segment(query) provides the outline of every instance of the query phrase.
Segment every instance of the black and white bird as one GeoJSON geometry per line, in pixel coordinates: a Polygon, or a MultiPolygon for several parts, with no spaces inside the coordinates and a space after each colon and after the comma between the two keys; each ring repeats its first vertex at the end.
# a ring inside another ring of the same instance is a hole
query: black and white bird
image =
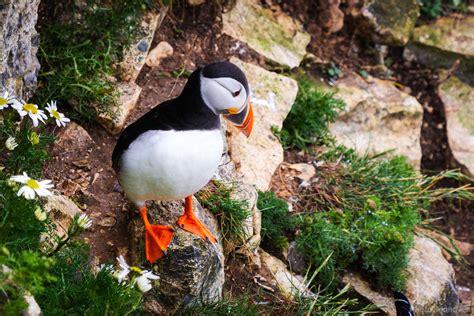
{"type": "Polygon", "coordinates": [[[125,194],[138,207],[145,226],[146,259],[150,262],[154,262],[164,254],[174,234],[174,230],[168,226],[150,224],[147,217],[146,201],[151,200],[169,201],[185,198],[185,212],[177,221],[178,227],[195,234],[212,243],[217,243],[216,239],[212,234],[197,218],[193,213],[192,202],[192,195],[206,185],[216,171],[223,152],[223,142],[220,119],[221,114],[248,137],[252,131],[253,121],[253,113],[249,98],[249,89],[247,80],[243,72],[234,64],[227,62],[217,62],[195,70],[189,78],[181,94],[176,98],[161,103],[126,128],[119,137],[112,156],[113,165],[125,194]]]}

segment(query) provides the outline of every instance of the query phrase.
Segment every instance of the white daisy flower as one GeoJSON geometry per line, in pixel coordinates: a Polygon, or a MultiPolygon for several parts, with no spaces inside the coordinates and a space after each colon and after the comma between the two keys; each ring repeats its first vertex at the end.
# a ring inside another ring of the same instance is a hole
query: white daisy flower
{"type": "Polygon", "coordinates": [[[80,215],[77,221],[77,225],[81,228],[85,230],[86,229],[90,228],[92,225],[92,220],[85,214],[81,214],[83,215],[80,215]]]}
{"type": "Polygon", "coordinates": [[[12,107],[17,110],[17,111],[21,117],[28,115],[31,119],[35,128],[36,127],[38,126],[38,121],[45,123],[44,119],[47,119],[47,115],[45,114],[43,110],[38,109],[38,105],[31,103],[27,103],[23,101],[20,104],[20,102],[12,104],[12,107]]]}
{"type": "Polygon", "coordinates": [[[8,91],[5,91],[3,95],[4,96],[0,96],[0,110],[2,110],[6,108],[10,105],[17,103],[19,103],[15,98],[14,96],[9,94],[8,91]]]}
{"type": "Polygon", "coordinates": [[[23,175],[19,175],[10,177],[10,179],[16,182],[26,184],[21,187],[17,194],[19,196],[23,196],[27,199],[34,199],[36,195],[40,196],[50,196],[53,194],[48,190],[53,187],[52,180],[46,180],[38,181],[29,177],[25,171],[23,175]]]}
{"type": "Polygon", "coordinates": [[[13,151],[18,145],[15,138],[12,136],[11,136],[6,140],[5,145],[8,150],[13,151]]]}
{"type": "Polygon", "coordinates": [[[117,271],[116,277],[119,283],[122,283],[126,278],[130,272],[130,267],[125,260],[121,254],[118,258],[117,256],[117,260],[121,269],[120,271],[117,271]]]}
{"type": "Polygon", "coordinates": [[[51,117],[55,119],[57,126],[64,126],[67,124],[66,123],[70,122],[70,119],[66,117],[65,116],[63,113],[58,112],[57,108],[56,101],[51,101],[51,102],[47,104],[46,108],[50,114],[51,117]]]}
{"type": "Polygon", "coordinates": [[[149,291],[152,287],[151,281],[159,279],[159,277],[151,272],[146,270],[143,270],[140,275],[136,280],[137,285],[140,290],[140,291],[145,292],[149,291]]]}
{"type": "Polygon", "coordinates": [[[46,220],[47,216],[46,212],[45,212],[39,207],[37,207],[34,213],[35,216],[38,221],[42,221],[46,220]]]}

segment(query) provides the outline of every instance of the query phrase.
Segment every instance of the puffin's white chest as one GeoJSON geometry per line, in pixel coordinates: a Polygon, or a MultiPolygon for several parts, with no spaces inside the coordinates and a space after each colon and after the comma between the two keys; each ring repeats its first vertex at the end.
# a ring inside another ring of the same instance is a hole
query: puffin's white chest
{"type": "Polygon", "coordinates": [[[119,177],[122,187],[129,198],[139,206],[147,200],[171,200],[180,199],[193,194],[203,187],[212,177],[218,167],[223,151],[223,140],[220,130],[202,131],[155,131],[146,132],[137,138],[122,155],[121,166],[119,177]]]}

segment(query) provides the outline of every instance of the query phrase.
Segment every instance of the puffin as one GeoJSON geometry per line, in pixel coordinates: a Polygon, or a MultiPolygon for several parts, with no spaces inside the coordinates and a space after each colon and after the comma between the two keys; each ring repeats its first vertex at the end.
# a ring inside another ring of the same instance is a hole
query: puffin
{"type": "Polygon", "coordinates": [[[112,154],[112,164],[125,195],[135,204],[144,223],[145,231],[145,246],[146,258],[151,264],[165,254],[175,231],[171,226],[152,224],[148,221],[146,201],[156,200],[160,201],[185,200],[184,212],[176,222],[178,227],[198,236],[212,244],[217,242],[215,237],[193,212],[192,196],[210,181],[217,169],[224,151],[223,136],[221,132],[221,116],[241,131],[245,136],[250,137],[253,125],[253,110],[249,100],[249,87],[247,79],[242,70],[230,62],[224,61],[213,63],[197,69],[191,74],[180,95],[156,106],[122,131],[112,154]]]}

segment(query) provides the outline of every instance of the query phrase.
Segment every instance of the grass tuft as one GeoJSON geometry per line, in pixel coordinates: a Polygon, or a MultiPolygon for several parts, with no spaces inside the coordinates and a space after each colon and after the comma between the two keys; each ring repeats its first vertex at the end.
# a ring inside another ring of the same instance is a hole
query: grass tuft
{"type": "Polygon", "coordinates": [[[226,248],[231,249],[242,244],[245,240],[244,239],[245,234],[244,229],[244,221],[252,215],[248,209],[249,206],[246,201],[237,200],[232,198],[231,195],[233,188],[227,186],[221,182],[217,181],[214,181],[205,188],[197,193],[196,197],[200,202],[204,208],[208,209],[216,218],[219,224],[220,228],[219,230],[222,235],[224,241],[227,245],[226,248]]]}
{"type": "Polygon", "coordinates": [[[53,98],[57,98],[63,103],[70,103],[76,112],[72,117],[76,119],[89,120],[100,114],[106,114],[114,117],[119,96],[113,85],[118,70],[113,65],[121,60],[125,48],[131,44],[136,34],[140,33],[139,17],[148,6],[150,1],[135,0],[117,1],[95,0],[88,0],[86,5],[78,12],[74,12],[75,7],[69,8],[72,12],[69,17],[52,17],[52,21],[42,27],[39,55],[42,70],[39,76],[40,83],[35,97],[38,103],[42,103],[53,98]]]}
{"type": "Polygon", "coordinates": [[[314,83],[309,77],[303,76],[298,79],[299,90],[295,101],[290,112],[284,122],[282,130],[279,131],[274,129],[274,133],[278,136],[282,144],[286,148],[290,148],[302,150],[307,150],[309,145],[317,145],[330,144],[334,141],[329,133],[328,127],[329,123],[334,122],[337,117],[338,110],[343,109],[345,105],[343,101],[338,99],[334,98],[332,93],[324,92],[317,88],[314,83]]]}
{"type": "Polygon", "coordinates": [[[367,155],[359,156],[352,150],[342,147],[338,147],[322,155],[327,165],[320,168],[320,178],[324,179],[324,183],[317,183],[317,192],[312,192],[312,208],[309,215],[299,215],[297,228],[300,232],[296,237],[297,246],[312,267],[319,267],[324,259],[331,254],[331,258],[315,279],[316,283],[328,286],[335,286],[340,272],[352,265],[358,265],[374,279],[374,285],[380,288],[400,290],[404,289],[407,277],[408,251],[412,247],[415,227],[421,222],[420,210],[427,209],[432,201],[444,198],[474,198],[472,188],[464,187],[453,189],[434,189],[435,185],[443,179],[464,177],[459,173],[451,171],[432,176],[418,175],[402,156],[388,159],[381,155],[371,157],[367,155]]]}
{"type": "Polygon", "coordinates": [[[262,240],[262,246],[266,249],[282,250],[288,247],[288,240],[284,232],[290,231],[293,226],[288,213],[288,205],[286,201],[277,197],[273,191],[264,192],[258,191],[258,198],[257,207],[262,213],[262,228],[261,232],[262,240]]]}

